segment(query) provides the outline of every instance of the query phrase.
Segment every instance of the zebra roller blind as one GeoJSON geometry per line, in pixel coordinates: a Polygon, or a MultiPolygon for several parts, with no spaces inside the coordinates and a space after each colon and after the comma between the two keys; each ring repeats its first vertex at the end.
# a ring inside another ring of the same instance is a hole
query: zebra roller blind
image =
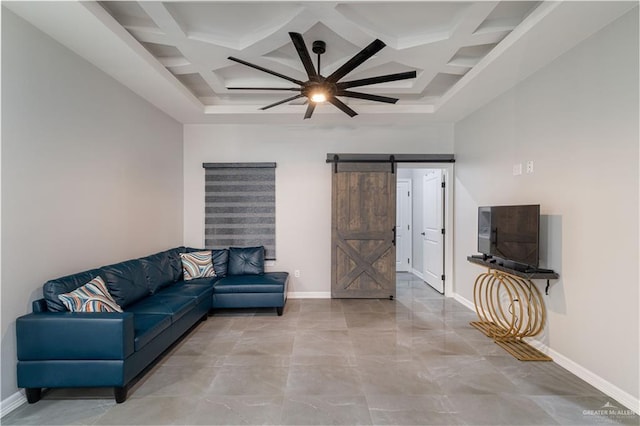
{"type": "Polygon", "coordinates": [[[205,247],[210,248],[265,246],[265,259],[275,260],[275,163],[204,163],[205,173],[205,247]]]}

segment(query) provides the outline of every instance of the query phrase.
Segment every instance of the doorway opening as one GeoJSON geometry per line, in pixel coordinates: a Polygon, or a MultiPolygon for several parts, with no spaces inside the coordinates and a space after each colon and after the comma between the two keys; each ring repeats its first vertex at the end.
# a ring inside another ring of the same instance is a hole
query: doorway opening
{"type": "Polygon", "coordinates": [[[446,296],[452,294],[452,245],[453,201],[450,180],[453,176],[453,164],[434,164],[430,165],[406,163],[398,166],[396,196],[396,226],[397,234],[396,257],[396,271],[401,272],[408,272],[418,277],[435,290],[446,296]]]}

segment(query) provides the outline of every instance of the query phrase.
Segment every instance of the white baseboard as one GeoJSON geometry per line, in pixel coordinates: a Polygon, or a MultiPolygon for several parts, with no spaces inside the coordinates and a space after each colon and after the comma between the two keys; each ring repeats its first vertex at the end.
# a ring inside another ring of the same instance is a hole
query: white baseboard
{"type": "Polygon", "coordinates": [[[287,298],[296,299],[326,299],[331,298],[331,292],[287,292],[287,298]]]}
{"type": "Polygon", "coordinates": [[[410,273],[411,272],[414,276],[415,275],[421,279],[424,280],[424,275],[419,271],[415,269],[411,269],[410,273]]]}
{"type": "Polygon", "coordinates": [[[23,404],[27,402],[26,397],[22,393],[18,391],[4,400],[1,401],[0,406],[0,418],[8,414],[23,404]]]}
{"type": "Polygon", "coordinates": [[[456,293],[453,293],[452,297],[458,302],[460,303],[471,310],[475,312],[475,307],[474,303],[456,293]]]}
{"type": "Polygon", "coordinates": [[[605,379],[601,377],[539,341],[532,338],[527,338],[526,341],[532,346],[551,357],[556,363],[596,388],[634,412],[640,415],[640,400],[619,388],[605,379]]]}
{"type": "MultiPolygon", "coordinates": [[[[640,400],[632,395],[628,393],[567,357],[549,347],[543,343],[532,338],[526,338],[527,343],[544,353],[548,355],[559,365],[625,406],[636,413],[640,413],[640,400]]],[[[454,299],[465,306],[475,311],[475,306],[472,302],[456,293],[453,294],[454,299]]]]}

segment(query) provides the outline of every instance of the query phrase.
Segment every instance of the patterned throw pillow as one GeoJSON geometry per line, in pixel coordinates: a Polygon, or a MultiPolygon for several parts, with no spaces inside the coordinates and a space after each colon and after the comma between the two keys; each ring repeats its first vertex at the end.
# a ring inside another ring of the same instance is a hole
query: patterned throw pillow
{"type": "Polygon", "coordinates": [[[199,252],[181,253],[180,256],[182,261],[183,273],[183,279],[186,281],[198,278],[216,277],[212,261],[212,255],[211,251],[197,251],[199,252]]]}
{"type": "Polygon", "coordinates": [[[103,279],[98,276],[83,286],[69,293],[61,294],[57,296],[70,312],[122,312],[121,308],[110,295],[103,279]]]}

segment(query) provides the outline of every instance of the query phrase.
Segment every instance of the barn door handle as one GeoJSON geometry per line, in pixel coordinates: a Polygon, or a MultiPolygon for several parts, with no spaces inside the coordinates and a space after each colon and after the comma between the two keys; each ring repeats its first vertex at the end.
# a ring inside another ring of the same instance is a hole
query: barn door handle
{"type": "Polygon", "coordinates": [[[392,229],[393,233],[393,236],[392,243],[395,247],[396,245],[396,229],[395,225],[392,229]]]}

